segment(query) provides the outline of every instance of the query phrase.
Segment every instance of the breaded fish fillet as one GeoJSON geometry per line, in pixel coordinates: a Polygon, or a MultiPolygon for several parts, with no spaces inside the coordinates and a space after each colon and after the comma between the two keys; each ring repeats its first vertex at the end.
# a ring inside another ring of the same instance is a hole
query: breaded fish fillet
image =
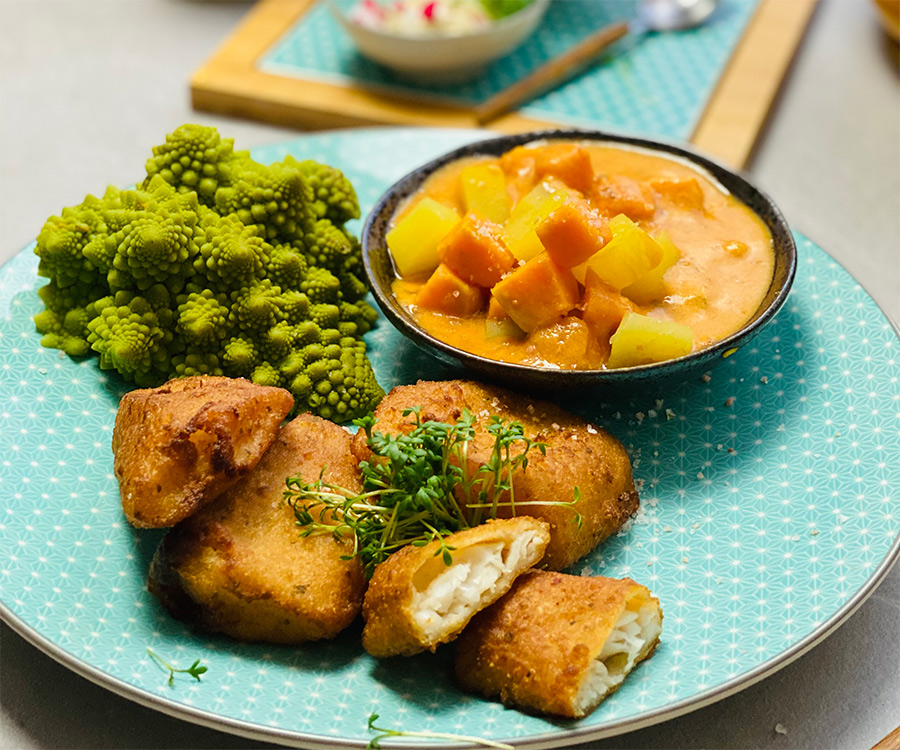
{"type": "Polygon", "coordinates": [[[549,528],[545,522],[525,516],[517,518],[492,521],[448,536],[443,542],[452,552],[452,563],[448,566],[440,553],[441,542],[435,541],[421,547],[406,546],[381,563],[375,570],[364,599],[363,615],[366,622],[362,637],[364,648],[373,656],[413,655],[427,649],[434,651],[438,645],[454,639],[476,613],[496,600],[508,590],[518,575],[540,561],[549,541],[549,528]]]}
{"type": "Polygon", "coordinates": [[[282,501],[286,477],[300,475],[307,483],[317,480],[323,466],[327,466],[325,478],[357,492],[361,487],[356,462],[349,450],[350,435],[335,424],[311,415],[302,415],[285,425],[256,468],[230,490],[168,533],[157,550],[151,566],[148,587],[176,617],[212,631],[222,632],[241,640],[293,644],[335,636],[359,614],[365,587],[364,573],[358,559],[342,560],[340,556],[353,553],[351,539],[339,543],[329,534],[302,537],[291,508],[282,501]]]}
{"type": "MultiPolygon", "coordinates": [[[[470,471],[489,460],[494,441],[486,428],[490,415],[522,423],[526,437],[547,443],[546,456],[535,450],[529,452],[527,470],[514,474],[515,500],[541,503],[573,500],[573,487],[579,487],[580,499],[574,507],[584,519],[579,529],[572,508],[549,505],[522,505],[516,515],[531,515],[550,523],[551,540],[540,567],[555,570],[564,569],[594,549],[600,542],[619,529],[637,509],[640,500],[634,486],[629,458],[622,444],[606,431],[550,403],[518,395],[506,390],[469,381],[419,382],[415,386],[397,386],[384,398],[374,412],[377,422],[374,429],[384,433],[408,432],[412,427],[411,417],[402,414],[406,407],[421,406],[421,419],[454,423],[466,408],[478,419],[474,438],[468,448],[470,471]]],[[[354,439],[353,451],[361,460],[370,457],[362,430],[354,439]]],[[[510,515],[509,510],[500,508],[500,515],[510,515]]]]}
{"type": "Polygon", "coordinates": [[[658,600],[643,586],[631,580],[575,576],[532,569],[518,578],[508,594],[476,616],[457,641],[455,669],[460,684],[466,689],[516,707],[573,718],[585,716],[617,689],[634,666],[651,655],[659,640],[663,620],[658,600]]]}
{"type": "Polygon", "coordinates": [[[118,480],[124,513],[131,524],[138,527],[169,527],[186,518],[236,482],[253,468],[274,439],[280,424],[293,406],[293,396],[284,389],[257,385],[247,380],[208,376],[195,376],[171,381],[157,388],[131,391],[123,397],[116,417],[112,440],[115,474],[118,480]]]}

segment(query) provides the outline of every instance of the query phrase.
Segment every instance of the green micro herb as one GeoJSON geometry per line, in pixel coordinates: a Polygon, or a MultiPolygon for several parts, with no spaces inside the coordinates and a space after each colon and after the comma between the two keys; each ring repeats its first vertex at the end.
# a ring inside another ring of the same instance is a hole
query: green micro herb
{"type": "Polygon", "coordinates": [[[208,671],[208,667],[200,665],[200,659],[196,660],[191,666],[185,669],[177,669],[163,659],[148,647],[147,650],[148,655],[160,666],[169,673],[168,684],[171,687],[174,683],[175,673],[181,673],[188,674],[200,682],[200,676],[208,671]]]}
{"type": "MultiPolygon", "coordinates": [[[[371,414],[354,422],[364,431],[374,458],[360,463],[364,490],[358,494],[324,480],[324,468],[316,482],[306,483],[299,477],[287,477],[284,499],[291,506],[304,536],[327,533],[341,541],[346,533],[353,536],[353,552],[343,558],[359,557],[369,578],[378,564],[405,545],[423,546],[438,539],[441,543],[435,555],[441,555],[447,565],[451,565],[453,548],[442,541],[451,533],[478,525],[497,516],[498,508],[508,508],[513,516],[524,505],[558,505],[572,507],[580,497],[577,487],[572,502],[523,502],[515,499],[514,473],[527,468],[529,451],[536,450],[545,455],[546,445],[527,438],[520,423],[491,416],[485,429],[495,439],[488,462],[473,468],[467,458],[469,444],[475,436],[475,418],[466,409],[455,424],[420,420],[420,408],[409,408],[402,413],[412,417],[412,428],[407,434],[392,435],[374,431],[375,419],[371,414]]],[[[581,516],[573,509],[575,521],[581,526],[581,516]]]]}
{"type": "Polygon", "coordinates": [[[501,750],[513,750],[513,746],[503,743],[475,736],[457,735],[458,734],[420,731],[409,731],[395,730],[379,727],[375,723],[379,718],[378,714],[374,713],[369,716],[368,723],[368,728],[373,731],[380,732],[366,745],[366,750],[381,750],[380,740],[390,737],[406,737],[449,740],[467,742],[501,750]]]}

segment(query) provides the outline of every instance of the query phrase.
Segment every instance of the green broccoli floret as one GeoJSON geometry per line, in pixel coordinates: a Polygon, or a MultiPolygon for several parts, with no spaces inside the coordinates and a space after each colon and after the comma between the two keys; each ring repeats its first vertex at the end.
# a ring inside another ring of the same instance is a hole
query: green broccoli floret
{"type": "Polygon", "coordinates": [[[339,301],[341,289],[340,282],[335,275],[326,269],[312,267],[308,272],[299,289],[305,293],[311,303],[317,304],[322,303],[335,303],[339,301]]]}
{"type": "Polygon", "coordinates": [[[209,283],[217,288],[230,289],[244,285],[259,276],[273,249],[260,237],[258,228],[251,226],[246,226],[233,216],[220,217],[209,211],[202,225],[201,243],[199,247],[199,254],[193,261],[194,270],[205,277],[209,283]]]}
{"type": "Polygon", "coordinates": [[[245,225],[258,227],[267,240],[278,242],[301,240],[313,231],[316,217],[312,205],[312,189],[299,171],[277,163],[268,167],[249,160],[236,163],[232,171],[233,185],[216,190],[215,205],[218,212],[223,215],[233,214],[245,225]]]}
{"type": "Polygon", "coordinates": [[[253,382],[262,385],[274,387],[278,387],[282,386],[282,379],[278,370],[272,365],[267,362],[265,362],[253,369],[250,378],[253,382]]]}
{"type": "Polygon", "coordinates": [[[285,244],[279,244],[274,246],[269,256],[268,264],[265,270],[266,277],[285,289],[299,289],[309,269],[309,264],[305,255],[291,245],[285,244]]]}
{"type": "Polygon", "coordinates": [[[224,371],[219,365],[218,357],[212,353],[193,353],[185,355],[178,355],[172,358],[172,365],[174,369],[172,377],[185,377],[197,375],[207,375],[220,376],[224,375],[224,371]]]}
{"type": "Polygon", "coordinates": [[[330,221],[326,219],[321,219],[315,223],[313,232],[304,238],[304,247],[311,265],[321,267],[335,272],[343,266],[345,258],[351,254],[353,248],[345,233],[330,221]]]}
{"type": "Polygon", "coordinates": [[[87,338],[88,331],[87,326],[90,318],[85,308],[70,308],[66,313],[55,312],[49,309],[44,310],[34,316],[35,328],[42,334],[41,345],[46,347],[59,349],[71,356],[82,356],[89,353],[91,348],[87,338]]]}
{"type": "Polygon", "coordinates": [[[222,357],[222,362],[224,369],[233,375],[247,377],[260,362],[260,355],[254,342],[250,338],[232,337],[224,346],[222,357]]]}
{"type": "Polygon", "coordinates": [[[348,221],[360,218],[360,208],[355,190],[350,182],[341,171],[333,167],[311,160],[297,161],[289,155],[283,160],[283,164],[297,168],[307,179],[313,191],[314,199],[314,207],[317,217],[328,219],[335,224],[342,225],[348,221]]]}
{"type": "Polygon", "coordinates": [[[366,334],[371,329],[377,319],[377,312],[366,301],[362,300],[355,303],[345,302],[341,302],[339,306],[340,310],[340,322],[339,326],[352,326],[352,330],[346,329],[347,332],[342,331],[343,335],[349,335],[353,336],[366,334]]]}
{"type": "Polygon", "coordinates": [[[204,290],[180,296],[177,311],[176,330],[186,341],[191,346],[203,349],[217,346],[220,342],[228,336],[230,304],[226,295],[216,296],[210,289],[204,290]]]}
{"type": "Polygon", "coordinates": [[[147,182],[157,174],[181,192],[196,192],[200,201],[209,206],[214,205],[215,193],[219,187],[230,184],[230,168],[234,162],[250,158],[248,152],[233,152],[233,139],[222,139],[216,129],[195,124],[185,124],[166,136],[166,142],[153,148],[153,157],[146,162],[147,182]]]}
{"type": "Polygon", "coordinates": [[[344,421],[349,414],[368,413],[385,394],[376,381],[370,363],[365,354],[365,344],[355,339],[351,345],[332,344],[323,348],[321,359],[310,361],[304,374],[309,381],[311,386],[304,405],[308,410],[324,418],[344,421]]]}
{"type": "Polygon", "coordinates": [[[99,315],[88,323],[88,341],[93,349],[100,353],[100,365],[102,369],[115,369],[127,379],[133,380],[140,385],[156,380],[160,371],[165,372],[169,369],[165,346],[166,340],[165,323],[142,297],[135,297],[123,304],[116,304],[125,300],[117,300],[99,311],[99,315]]]}
{"type": "Polygon", "coordinates": [[[266,279],[253,284],[232,294],[231,323],[237,328],[243,331],[259,333],[264,331],[273,326],[280,318],[280,301],[281,290],[266,279]]]}
{"type": "Polygon", "coordinates": [[[38,236],[34,252],[39,258],[38,275],[52,279],[61,287],[77,284],[92,286],[99,284],[100,271],[84,254],[84,249],[93,236],[94,226],[85,220],[77,209],[63,210],[63,216],[55,216],[48,219],[38,236]]]}
{"type": "Polygon", "coordinates": [[[181,286],[190,273],[191,265],[188,261],[199,251],[193,239],[193,225],[196,221],[196,214],[171,213],[166,215],[158,214],[134,220],[114,236],[117,247],[107,279],[111,290],[136,288],[142,291],[155,283],[165,283],[171,286],[181,286]]]}
{"type": "Polygon", "coordinates": [[[294,289],[290,289],[282,294],[279,301],[281,313],[283,319],[293,324],[301,324],[308,321],[310,307],[308,298],[305,294],[294,289]]]}
{"type": "Polygon", "coordinates": [[[373,377],[361,337],[374,323],[375,312],[366,302],[359,242],[342,224],[360,214],[353,187],[338,170],[310,161],[285,160],[267,167],[255,162],[212,129],[189,124],[169,135],[147,163],[147,179],[136,189],[108,188],[100,198],[92,196],[47,221],[36,242],[40,274],[51,280],[38,291],[46,309],[33,317],[43,345],[77,356],[97,351],[102,369],[115,369],[127,380],[142,386],[157,385],[171,378],[202,374],[248,377],[258,383],[288,387],[295,397],[295,412],[307,411],[344,421],[366,414],[383,394],[373,377]]]}

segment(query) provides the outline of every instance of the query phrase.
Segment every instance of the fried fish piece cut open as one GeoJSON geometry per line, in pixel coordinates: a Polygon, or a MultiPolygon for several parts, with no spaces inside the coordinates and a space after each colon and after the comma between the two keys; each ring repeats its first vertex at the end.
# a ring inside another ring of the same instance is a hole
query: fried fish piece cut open
{"type": "Polygon", "coordinates": [[[364,600],[363,615],[366,622],[362,636],[364,648],[375,657],[415,654],[427,650],[434,651],[438,645],[453,640],[477,612],[495,601],[507,591],[519,575],[541,560],[550,538],[548,525],[543,521],[523,516],[512,519],[497,520],[449,535],[443,541],[452,558],[451,565],[447,564],[441,551],[441,541],[435,541],[420,547],[409,545],[395,553],[376,568],[364,600]]]}
{"type": "Polygon", "coordinates": [[[212,376],[195,376],[171,381],[157,388],[131,391],[123,397],[117,413],[112,440],[115,474],[118,479],[123,510],[129,522],[136,527],[169,527],[188,517],[252,470],[275,438],[281,423],[293,406],[293,396],[285,389],[257,385],[247,380],[212,376]]]}
{"type": "Polygon", "coordinates": [[[231,489],[170,531],[159,545],[151,565],[148,586],[174,616],[205,629],[224,633],[241,640],[293,645],[334,636],[353,621],[360,611],[366,581],[358,559],[341,559],[353,554],[352,540],[337,541],[331,534],[302,536],[291,507],[283,502],[286,477],[300,475],[305,482],[315,482],[325,466],[323,478],[358,492],[361,487],[357,464],[349,450],[350,435],[338,425],[311,415],[301,415],[283,427],[275,441],[254,470],[231,489]]]}
{"type": "Polygon", "coordinates": [[[658,643],[662,625],[662,612],[658,601],[647,588],[629,579],[575,576],[533,569],[519,577],[505,597],[475,616],[457,642],[455,667],[458,681],[466,689],[522,709],[574,718],[584,717],[620,686],[634,667],[652,654],[658,643]]]}
{"type": "MultiPolygon", "coordinates": [[[[638,508],[639,498],[634,484],[630,461],[623,444],[607,431],[550,403],[472,381],[454,380],[436,382],[420,381],[414,385],[396,387],[384,398],[374,412],[376,423],[373,430],[396,435],[413,429],[414,421],[402,412],[409,407],[421,407],[420,419],[455,423],[466,408],[476,419],[474,439],[466,446],[470,473],[491,460],[495,438],[487,430],[491,416],[521,423],[526,437],[546,444],[546,454],[533,449],[529,454],[527,470],[518,469],[513,476],[517,506],[515,513],[540,518],[550,524],[551,540],[541,564],[543,568],[560,571],[590,552],[607,537],[619,530],[638,508]],[[580,498],[570,507],[558,503],[573,500],[575,486],[579,491],[580,498]],[[578,525],[576,512],[582,517],[578,525]]],[[[353,448],[360,461],[370,457],[365,435],[361,430],[354,439],[353,448]]],[[[500,507],[497,514],[502,517],[514,514],[509,507],[500,507]]],[[[514,454],[521,453],[521,445],[512,448],[514,454]]],[[[508,499],[508,493],[503,493],[500,503],[508,499]]]]}

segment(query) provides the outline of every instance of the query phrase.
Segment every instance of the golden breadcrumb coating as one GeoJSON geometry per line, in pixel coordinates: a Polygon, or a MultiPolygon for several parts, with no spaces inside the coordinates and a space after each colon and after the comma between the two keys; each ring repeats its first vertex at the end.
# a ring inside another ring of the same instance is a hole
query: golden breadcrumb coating
{"type": "MultiPolygon", "coordinates": [[[[549,505],[521,505],[515,515],[532,515],[550,524],[551,540],[540,567],[555,570],[564,569],[594,549],[599,543],[618,530],[638,508],[639,500],[634,484],[629,458],[622,444],[608,432],[550,403],[474,382],[458,380],[439,382],[419,381],[416,385],[394,387],[375,410],[376,431],[394,434],[412,429],[411,417],[401,414],[406,407],[421,406],[421,420],[455,422],[466,408],[478,419],[475,436],[467,449],[471,470],[488,461],[495,441],[485,428],[491,415],[520,422],[527,438],[547,443],[546,456],[535,450],[529,452],[527,469],[514,475],[516,500],[541,503],[572,500],[575,485],[579,488],[581,498],[575,506],[583,520],[579,529],[572,508],[549,505]]],[[[352,443],[354,452],[361,461],[372,456],[365,444],[365,433],[359,432],[352,443]]],[[[510,516],[509,509],[500,509],[500,516],[510,516]]]]}
{"type": "Polygon", "coordinates": [[[421,547],[409,545],[400,549],[376,568],[364,599],[363,614],[366,623],[362,636],[364,648],[373,656],[411,655],[427,650],[434,651],[438,645],[453,640],[477,612],[497,599],[507,591],[517,576],[540,560],[550,539],[548,524],[524,515],[518,518],[492,521],[448,536],[443,543],[452,551],[452,564],[447,566],[440,552],[441,544],[438,540],[421,547]]]}
{"type": "Polygon", "coordinates": [[[123,510],[130,523],[137,527],[169,527],[188,517],[252,470],[274,439],[280,424],[293,406],[293,396],[284,389],[257,385],[247,380],[208,376],[195,376],[171,381],[157,388],[131,391],[122,398],[116,418],[112,441],[115,474],[119,482],[123,510]]]}
{"type": "Polygon", "coordinates": [[[519,577],[509,592],[493,605],[476,615],[457,641],[455,669],[458,681],[466,689],[523,709],[574,718],[586,715],[618,687],[632,667],[652,654],[658,642],[662,616],[657,599],[643,586],[629,579],[573,576],[555,572],[531,570],[519,577]],[[606,690],[592,690],[589,683],[606,653],[604,649],[625,611],[644,625],[644,640],[638,639],[625,664],[619,651],[607,659],[611,671],[618,670],[619,681],[606,690]]]}
{"type": "Polygon", "coordinates": [[[358,492],[361,487],[356,461],[350,452],[350,434],[335,424],[311,415],[301,415],[284,426],[256,468],[225,494],[168,533],[156,551],[147,586],[177,618],[194,623],[204,629],[222,632],[241,640],[293,644],[334,636],[353,621],[360,610],[366,582],[358,559],[342,560],[340,556],[352,553],[352,539],[338,543],[330,534],[302,537],[291,508],[282,501],[286,477],[300,475],[306,483],[316,481],[324,465],[326,479],[358,492]]]}

